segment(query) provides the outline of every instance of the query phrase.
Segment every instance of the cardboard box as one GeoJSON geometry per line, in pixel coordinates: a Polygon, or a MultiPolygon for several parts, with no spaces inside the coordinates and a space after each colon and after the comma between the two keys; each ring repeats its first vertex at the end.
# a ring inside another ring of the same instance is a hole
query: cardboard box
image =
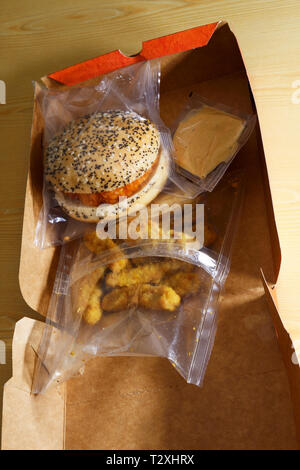
{"type": "MultiPolygon", "coordinates": [[[[292,350],[289,336],[282,326],[276,307],[275,286],[280,266],[280,247],[276,229],[260,131],[258,123],[255,132],[234,161],[233,166],[246,168],[248,178],[241,224],[233,252],[232,267],[220,307],[219,325],[215,344],[202,389],[186,384],[166,360],[158,358],[95,358],[90,361],[83,376],[78,376],[38,397],[30,394],[37,347],[44,324],[25,318],[16,325],[13,343],[13,378],[6,384],[4,395],[2,449],[293,449],[298,448],[300,439],[300,408],[299,404],[300,380],[299,367],[291,361],[292,350]]],[[[170,124],[177,112],[180,99],[197,90],[207,98],[234,105],[241,110],[248,111],[255,107],[246,72],[236,39],[226,23],[215,23],[143,43],[142,52],[130,58],[116,51],[45,77],[43,81],[50,87],[97,81],[102,74],[139,61],[161,57],[162,70],[161,91],[161,113],[166,124],[170,124]]],[[[58,250],[53,248],[41,251],[33,246],[34,230],[42,202],[42,122],[38,105],[35,100],[33,123],[31,156],[26,193],[20,268],[20,287],[25,300],[35,310],[46,316],[58,258],[58,250]]]]}

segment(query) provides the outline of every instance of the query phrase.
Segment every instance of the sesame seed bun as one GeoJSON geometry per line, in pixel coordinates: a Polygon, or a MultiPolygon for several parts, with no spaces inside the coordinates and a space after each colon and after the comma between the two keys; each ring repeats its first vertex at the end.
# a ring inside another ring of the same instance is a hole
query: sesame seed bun
{"type": "Polygon", "coordinates": [[[160,138],[158,130],[150,120],[142,117],[133,112],[114,110],[115,111],[100,112],[71,121],[60,134],[56,135],[50,142],[45,153],[45,177],[52,185],[54,189],[65,193],[88,194],[98,193],[115,190],[139,179],[154,163],[157,157],[160,146],[160,138]]]}
{"type": "Polygon", "coordinates": [[[104,204],[97,207],[91,207],[83,204],[79,201],[71,200],[65,196],[63,192],[56,192],[56,199],[65,212],[73,218],[85,222],[97,222],[102,221],[106,222],[116,217],[123,216],[127,213],[128,217],[129,216],[139,209],[140,205],[147,206],[151,201],[155,199],[162,190],[168,178],[169,172],[169,157],[166,151],[162,150],[159,156],[159,161],[156,170],[148,182],[140,190],[130,197],[127,198],[127,210],[119,203],[108,205],[104,204]]]}

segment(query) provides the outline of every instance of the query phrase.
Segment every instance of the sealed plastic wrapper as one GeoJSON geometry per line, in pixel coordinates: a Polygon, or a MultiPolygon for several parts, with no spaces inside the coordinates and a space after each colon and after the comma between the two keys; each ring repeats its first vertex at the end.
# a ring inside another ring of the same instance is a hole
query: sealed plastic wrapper
{"type": "Polygon", "coordinates": [[[160,193],[171,178],[174,166],[171,134],[160,118],[159,107],[160,61],[148,61],[110,73],[97,80],[97,84],[74,87],[51,88],[37,87],[37,101],[41,109],[44,122],[43,144],[44,152],[44,163],[43,208],[36,229],[35,244],[41,248],[53,245],[59,245],[81,236],[93,224],[106,217],[107,209],[118,216],[124,214],[124,209],[118,199],[123,196],[127,198],[127,214],[133,213],[139,204],[147,205],[160,193]]]}
{"type": "Polygon", "coordinates": [[[196,93],[192,93],[172,127],[173,141],[175,152],[175,159],[178,172],[186,178],[197,185],[199,192],[212,191],[223,175],[237,153],[246,142],[254,128],[256,120],[256,116],[242,114],[235,109],[221,104],[209,102],[196,93]]]}
{"type": "Polygon", "coordinates": [[[163,197],[170,224],[169,237],[164,236],[163,217],[154,222],[155,229],[147,239],[148,229],[143,234],[140,215],[136,214],[128,223],[139,226],[142,239],[138,240],[128,228],[127,238],[99,238],[95,230],[85,233],[83,237],[63,246],[42,340],[37,354],[38,360],[34,375],[33,393],[44,392],[51,384],[61,382],[78,373],[83,373],[85,362],[93,356],[152,355],[167,358],[187,382],[201,386],[213,345],[216,326],[218,300],[229,270],[231,248],[241,206],[242,181],[240,173],[230,173],[222,181],[212,193],[203,194],[188,203],[192,208],[192,224],[196,223],[195,216],[198,206],[203,207],[204,219],[201,217],[203,235],[198,247],[191,238],[191,233],[181,232],[181,237],[175,237],[175,225],[174,198],[180,207],[188,206],[186,200],[169,194],[170,212],[167,212],[167,194],[163,197]]]}

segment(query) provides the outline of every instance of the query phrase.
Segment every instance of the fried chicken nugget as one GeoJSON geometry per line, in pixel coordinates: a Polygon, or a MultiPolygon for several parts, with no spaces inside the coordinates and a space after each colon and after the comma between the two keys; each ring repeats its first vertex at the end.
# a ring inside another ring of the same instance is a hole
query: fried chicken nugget
{"type": "Polygon", "coordinates": [[[201,283],[198,273],[194,271],[195,272],[177,272],[170,275],[163,279],[163,284],[170,287],[182,298],[189,294],[195,293],[200,289],[201,283]]]}
{"type": "Polygon", "coordinates": [[[161,309],[170,311],[174,311],[180,304],[180,297],[171,287],[162,285],[158,286],[154,286],[150,284],[141,284],[137,287],[117,287],[103,297],[102,302],[102,308],[109,312],[114,312],[126,309],[133,305],[140,306],[149,309],[161,309]]]}
{"type": "Polygon", "coordinates": [[[72,301],[76,308],[76,313],[79,314],[83,313],[87,307],[92,294],[99,280],[103,277],[105,270],[105,266],[101,266],[96,269],[91,273],[83,277],[72,286],[72,301]]]}
{"type": "Polygon", "coordinates": [[[103,296],[102,301],[102,306],[103,310],[110,312],[115,312],[119,311],[124,310],[134,304],[138,305],[137,304],[138,299],[136,295],[138,291],[135,286],[129,287],[118,287],[114,289],[110,292],[103,296]]]}
{"type": "MultiPolygon", "coordinates": [[[[92,232],[89,232],[84,235],[83,240],[86,247],[91,251],[96,254],[100,254],[106,250],[114,250],[114,252],[118,254],[118,253],[123,254],[122,250],[119,247],[113,240],[109,238],[105,239],[100,239],[97,235],[96,231],[92,232]]],[[[117,273],[119,272],[130,264],[130,260],[126,258],[122,258],[113,262],[108,266],[112,271],[117,273]]]]}
{"type": "Polygon", "coordinates": [[[102,294],[102,289],[98,286],[96,286],[92,292],[89,299],[88,304],[83,314],[83,318],[88,324],[93,325],[97,323],[101,318],[102,314],[102,309],[100,303],[100,298],[102,294]]]}
{"type": "Polygon", "coordinates": [[[145,308],[152,309],[161,309],[170,311],[174,311],[180,304],[181,298],[171,287],[162,285],[157,286],[153,286],[148,284],[144,284],[140,286],[139,295],[139,305],[145,308]]]}
{"type": "Polygon", "coordinates": [[[106,277],[106,284],[111,287],[121,286],[129,286],[145,282],[159,282],[162,277],[164,273],[161,269],[156,263],[148,263],[150,264],[141,265],[137,267],[129,269],[125,269],[119,273],[109,273],[106,277]]]}
{"type": "Polygon", "coordinates": [[[190,271],[194,269],[194,266],[188,263],[176,259],[172,259],[156,263],[151,263],[142,265],[132,268],[122,270],[120,273],[109,273],[106,277],[106,284],[111,287],[121,286],[129,286],[144,283],[159,283],[163,276],[168,272],[173,272],[179,270],[186,271],[190,271]]]}

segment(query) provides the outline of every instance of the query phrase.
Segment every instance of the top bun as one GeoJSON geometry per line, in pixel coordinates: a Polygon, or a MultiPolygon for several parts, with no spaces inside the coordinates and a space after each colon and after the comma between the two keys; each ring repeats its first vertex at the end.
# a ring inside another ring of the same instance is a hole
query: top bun
{"type": "Polygon", "coordinates": [[[114,110],[96,113],[71,121],[60,134],[56,135],[50,142],[45,152],[45,177],[53,185],[56,190],[66,193],[99,193],[107,191],[111,191],[124,186],[140,178],[154,163],[157,157],[160,146],[160,138],[158,130],[150,120],[142,117],[135,113],[127,111],[114,110]]]}

